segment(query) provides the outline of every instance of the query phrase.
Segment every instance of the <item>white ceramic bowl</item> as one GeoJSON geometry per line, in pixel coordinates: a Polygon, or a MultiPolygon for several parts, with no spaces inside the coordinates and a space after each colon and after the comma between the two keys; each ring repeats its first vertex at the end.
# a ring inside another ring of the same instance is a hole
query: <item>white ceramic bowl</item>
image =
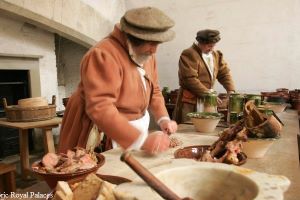
{"type": "Polygon", "coordinates": [[[249,158],[263,158],[269,149],[272,145],[278,138],[247,138],[249,139],[245,142],[243,142],[243,151],[247,156],[249,158]]]}
{"type": "Polygon", "coordinates": [[[224,116],[222,113],[218,113],[200,112],[195,112],[191,113],[188,113],[187,116],[190,117],[190,118],[193,123],[195,127],[198,132],[206,133],[210,133],[214,131],[221,118],[224,116]]]}

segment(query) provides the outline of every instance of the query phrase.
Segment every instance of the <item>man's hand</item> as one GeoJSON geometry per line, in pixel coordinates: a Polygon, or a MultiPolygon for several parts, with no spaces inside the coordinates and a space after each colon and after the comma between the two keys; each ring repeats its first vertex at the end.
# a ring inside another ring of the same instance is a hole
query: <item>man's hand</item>
{"type": "Polygon", "coordinates": [[[219,107],[222,103],[222,101],[218,96],[217,98],[217,104],[219,107]]]}
{"type": "Polygon", "coordinates": [[[157,131],[150,133],[146,139],[141,149],[142,149],[149,154],[156,154],[165,151],[169,149],[170,141],[170,140],[167,134],[166,134],[161,131],[157,131]]]}
{"type": "Polygon", "coordinates": [[[171,120],[165,120],[161,121],[159,125],[162,131],[167,134],[169,135],[176,132],[178,127],[177,128],[177,123],[175,121],[171,120]]]}

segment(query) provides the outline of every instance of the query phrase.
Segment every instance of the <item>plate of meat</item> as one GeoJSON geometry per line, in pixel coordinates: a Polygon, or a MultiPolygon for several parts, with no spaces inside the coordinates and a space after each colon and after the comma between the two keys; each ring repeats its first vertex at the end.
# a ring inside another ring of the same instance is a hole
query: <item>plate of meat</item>
{"type": "Polygon", "coordinates": [[[90,152],[82,148],[77,148],[74,150],[68,150],[67,154],[63,154],[47,153],[41,160],[37,161],[32,164],[32,169],[33,173],[37,175],[46,181],[50,188],[53,189],[56,185],[58,181],[68,181],[73,179],[77,179],[81,177],[84,177],[93,172],[96,172],[98,168],[102,166],[105,162],[105,158],[102,154],[98,154],[94,152],[90,152]]]}
{"type": "Polygon", "coordinates": [[[213,162],[224,163],[236,165],[241,165],[245,163],[247,159],[246,154],[242,152],[243,148],[242,147],[243,143],[247,138],[247,131],[242,125],[241,121],[223,131],[218,140],[211,145],[206,145],[190,146],[184,147],[175,151],[174,156],[176,158],[188,158],[195,159],[200,161],[213,162]]]}
{"type": "Polygon", "coordinates": [[[179,158],[183,158],[194,159],[198,161],[215,162],[231,164],[237,165],[237,166],[241,165],[245,163],[247,159],[247,157],[245,153],[241,152],[235,154],[230,152],[223,152],[223,155],[212,156],[211,153],[210,146],[208,145],[193,145],[195,146],[190,146],[184,147],[179,149],[174,152],[174,157],[178,159],[179,158]]]}

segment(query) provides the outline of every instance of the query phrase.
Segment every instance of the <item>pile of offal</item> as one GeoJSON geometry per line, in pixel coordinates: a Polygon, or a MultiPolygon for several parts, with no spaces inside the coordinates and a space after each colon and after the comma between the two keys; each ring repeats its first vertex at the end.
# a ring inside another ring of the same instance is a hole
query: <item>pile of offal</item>
{"type": "Polygon", "coordinates": [[[210,146],[201,157],[199,160],[201,161],[225,163],[239,165],[243,159],[246,159],[246,155],[242,152],[242,148],[243,142],[247,141],[248,138],[276,138],[280,137],[280,133],[282,129],[282,124],[278,117],[274,113],[271,115],[267,115],[259,111],[252,101],[248,101],[245,106],[244,113],[244,118],[222,132],[219,139],[210,146]]]}
{"type": "Polygon", "coordinates": [[[242,142],[247,140],[247,131],[245,127],[243,125],[243,121],[241,120],[234,125],[224,130],[221,134],[218,140],[213,143],[205,152],[199,160],[201,161],[214,162],[225,163],[239,165],[242,160],[246,159],[244,154],[242,152],[242,142]]]}

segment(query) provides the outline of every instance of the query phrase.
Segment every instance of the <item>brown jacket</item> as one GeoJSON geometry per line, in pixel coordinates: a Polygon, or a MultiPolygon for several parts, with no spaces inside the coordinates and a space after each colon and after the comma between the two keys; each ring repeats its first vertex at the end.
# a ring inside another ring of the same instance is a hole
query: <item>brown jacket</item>
{"type": "Polygon", "coordinates": [[[87,52],[81,63],[81,81],[76,92],[72,96],[69,101],[64,116],[61,129],[59,145],[59,152],[63,152],[76,146],[85,147],[88,137],[89,132],[94,122],[97,125],[98,129],[104,132],[108,138],[113,139],[124,148],[129,147],[138,137],[140,133],[137,129],[129,124],[128,121],[137,119],[143,116],[147,107],[157,121],[161,116],[169,116],[164,104],[164,100],[160,91],[158,83],[156,60],[154,56],[143,65],[146,72],[146,82],[147,90],[145,92],[141,78],[136,65],[131,60],[128,53],[128,49],[125,36],[116,25],[112,33],[87,52]]]}
{"type": "MultiPolygon", "coordinates": [[[[208,68],[202,57],[202,53],[200,48],[194,43],[190,48],[184,50],[181,55],[179,61],[179,69],[178,73],[179,79],[179,85],[181,86],[177,103],[175,111],[175,120],[180,123],[182,121],[178,119],[178,115],[181,115],[182,103],[189,103],[195,109],[196,99],[204,92],[206,92],[214,86],[216,79],[220,82],[227,91],[234,91],[235,88],[232,77],[230,73],[230,70],[227,65],[223,58],[223,54],[219,51],[213,51],[214,63],[214,71],[213,78],[211,78],[208,68]]],[[[194,109],[190,112],[195,111],[194,109]]]]}

